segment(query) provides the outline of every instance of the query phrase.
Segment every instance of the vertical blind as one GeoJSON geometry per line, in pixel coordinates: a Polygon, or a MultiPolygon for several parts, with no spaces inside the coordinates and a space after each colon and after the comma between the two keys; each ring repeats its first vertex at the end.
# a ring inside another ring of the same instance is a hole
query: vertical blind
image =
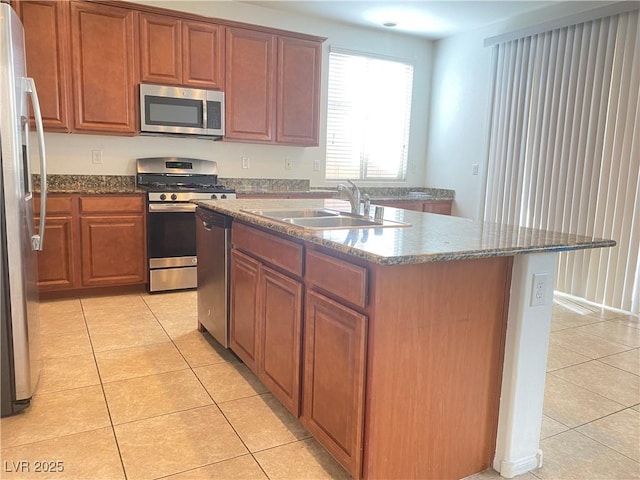
{"type": "Polygon", "coordinates": [[[405,62],[332,49],[330,53],[329,62],[326,179],[399,180],[406,178],[413,78],[413,66],[405,62]]]}
{"type": "Polygon", "coordinates": [[[484,216],[487,220],[617,240],[614,248],[567,252],[560,255],[556,289],[604,305],[638,313],[640,300],[640,61],[640,32],[638,11],[636,10],[498,44],[494,48],[494,70],[488,156],[488,169],[484,216]]]}

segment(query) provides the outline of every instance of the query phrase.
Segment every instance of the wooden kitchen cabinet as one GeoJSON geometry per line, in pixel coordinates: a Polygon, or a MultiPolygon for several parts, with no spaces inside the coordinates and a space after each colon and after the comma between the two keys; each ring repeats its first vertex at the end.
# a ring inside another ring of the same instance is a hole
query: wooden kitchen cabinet
{"type": "Polygon", "coordinates": [[[161,84],[180,85],[182,81],[182,36],[180,19],[170,16],[147,13],[140,13],[139,18],[140,73],[141,81],[161,84]]]}
{"type": "Polygon", "coordinates": [[[303,424],[355,479],[360,478],[362,463],[362,449],[364,429],[364,404],[367,326],[367,317],[314,291],[308,291],[306,295],[305,316],[303,390],[303,405],[301,419],[303,424]]]}
{"type": "Polygon", "coordinates": [[[80,214],[82,265],[82,286],[120,285],[142,283],[146,282],[145,227],[144,198],[139,195],[121,195],[117,196],[80,196],[80,214]]]}
{"type": "Polygon", "coordinates": [[[183,20],[172,16],[148,13],[139,13],[140,42],[140,73],[142,82],[216,89],[221,89],[224,85],[224,27],[212,23],[183,20]]]}
{"type": "Polygon", "coordinates": [[[229,139],[308,146],[318,146],[320,78],[322,47],[321,42],[290,37],[240,28],[228,28],[226,38],[226,132],[225,137],[229,139]]]}
{"type": "Polygon", "coordinates": [[[231,253],[230,278],[231,278],[230,295],[230,347],[254,373],[258,371],[258,358],[259,342],[258,319],[257,315],[259,294],[258,281],[260,263],[254,259],[234,249],[231,253]]]}
{"type": "Polygon", "coordinates": [[[231,293],[230,347],[271,391],[292,414],[299,417],[300,407],[300,379],[301,363],[303,286],[301,281],[286,274],[302,275],[302,249],[300,245],[243,225],[234,224],[232,232],[231,293]]]}
{"type": "Polygon", "coordinates": [[[273,141],[274,75],[274,68],[276,45],[274,34],[238,28],[226,28],[226,75],[225,98],[226,115],[225,138],[232,140],[245,140],[269,142],[273,141]]]}
{"type": "Polygon", "coordinates": [[[56,0],[46,1],[16,1],[15,7],[23,24],[25,37],[25,50],[28,76],[34,79],[38,95],[44,128],[49,131],[70,132],[70,75],[71,63],[69,41],[69,2],[56,0]]]}
{"type": "Polygon", "coordinates": [[[183,85],[200,88],[223,89],[225,78],[225,50],[224,46],[225,38],[225,30],[223,26],[205,22],[191,21],[182,21],[183,70],[182,81],[183,85]]]}
{"type": "Polygon", "coordinates": [[[319,120],[322,44],[318,42],[282,36],[278,36],[277,82],[276,109],[276,143],[306,146],[317,146],[319,142],[319,120]]]}
{"type": "Polygon", "coordinates": [[[438,214],[451,215],[452,205],[452,200],[387,200],[381,201],[373,200],[373,204],[423,212],[436,213],[438,214]]]}
{"type": "MultiPolygon", "coordinates": [[[[44,250],[38,253],[38,288],[43,292],[81,289],[98,286],[117,286],[133,284],[142,284],[146,282],[146,256],[144,195],[66,195],[50,194],[47,199],[47,217],[45,228],[44,250]]],[[[37,198],[34,207],[35,223],[39,222],[39,204],[37,198]]]]}
{"type": "Polygon", "coordinates": [[[300,384],[303,287],[301,283],[282,274],[262,264],[260,274],[260,309],[259,320],[262,324],[261,329],[260,362],[257,375],[289,411],[298,417],[300,405],[300,384]]]}
{"type": "MultiPolygon", "coordinates": [[[[47,215],[45,226],[43,250],[38,252],[38,277],[37,284],[40,291],[60,290],[76,288],[80,285],[78,270],[78,251],[75,207],[72,196],[66,195],[49,195],[47,199],[47,215]]],[[[34,222],[37,230],[40,220],[39,196],[34,199],[34,222]]]]}
{"type": "Polygon", "coordinates": [[[136,134],[137,130],[136,86],[137,82],[137,52],[135,46],[136,10],[89,2],[71,1],[71,43],[73,59],[72,66],[74,110],[74,130],[78,131],[130,135],[136,134]]]}

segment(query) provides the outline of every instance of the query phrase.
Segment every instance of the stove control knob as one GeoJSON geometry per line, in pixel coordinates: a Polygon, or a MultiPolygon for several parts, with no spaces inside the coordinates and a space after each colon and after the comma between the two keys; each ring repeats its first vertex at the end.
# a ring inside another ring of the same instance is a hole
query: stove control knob
{"type": "Polygon", "coordinates": [[[177,195],[174,193],[175,194],[171,194],[171,200],[175,200],[174,201],[177,199],[177,195]]]}
{"type": "Polygon", "coordinates": [[[166,200],[166,196],[165,194],[161,194],[159,198],[163,201],[166,200]]]}
{"type": "Polygon", "coordinates": [[[211,199],[216,199],[218,198],[216,194],[211,194],[211,198],[210,196],[211,199]]]}
{"type": "Polygon", "coordinates": [[[226,199],[227,198],[226,194],[222,194],[221,197],[221,199],[226,199]]]}

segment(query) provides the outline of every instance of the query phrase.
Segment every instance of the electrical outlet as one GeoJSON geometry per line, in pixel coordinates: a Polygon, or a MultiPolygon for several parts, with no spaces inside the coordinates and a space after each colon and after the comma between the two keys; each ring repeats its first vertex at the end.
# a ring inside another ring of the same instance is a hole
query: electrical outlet
{"type": "Polygon", "coordinates": [[[316,172],[320,171],[320,163],[318,159],[314,159],[313,162],[313,171],[317,171],[316,172]]]}
{"type": "Polygon", "coordinates": [[[242,159],[242,168],[245,169],[249,169],[250,167],[250,158],[247,156],[242,156],[241,161],[242,159]]]}
{"type": "Polygon", "coordinates": [[[103,163],[102,158],[102,150],[92,150],[92,164],[101,164],[103,163]]]}
{"type": "Polygon", "coordinates": [[[479,171],[479,164],[473,164],[472,169],[472,175],[478,175],[479,171]]]}
{"type": "Polygon", "coordinates": [[[539,306],[544,305],[547,301],[547,288],[549,280],[549,273],[537,273],[533,275],[532,290],[530,306],[539,306]]]}
{"type": "Polygon", "coordinates": [[[289,158],[285,158],[285,169],[287,170],[291,170],[293,165],[292,162],[293,161],[289,158]]]}

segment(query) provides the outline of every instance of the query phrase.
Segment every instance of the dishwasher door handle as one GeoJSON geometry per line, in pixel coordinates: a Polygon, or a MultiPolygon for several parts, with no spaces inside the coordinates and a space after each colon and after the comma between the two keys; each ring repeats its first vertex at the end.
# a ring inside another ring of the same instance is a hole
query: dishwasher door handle
{"type": "Polygon", "coordinates": [[[211,231],[212,229],[212,224],[209,223],[203,220],[202,221],[203,226],[206,231],[211,231]]]}

